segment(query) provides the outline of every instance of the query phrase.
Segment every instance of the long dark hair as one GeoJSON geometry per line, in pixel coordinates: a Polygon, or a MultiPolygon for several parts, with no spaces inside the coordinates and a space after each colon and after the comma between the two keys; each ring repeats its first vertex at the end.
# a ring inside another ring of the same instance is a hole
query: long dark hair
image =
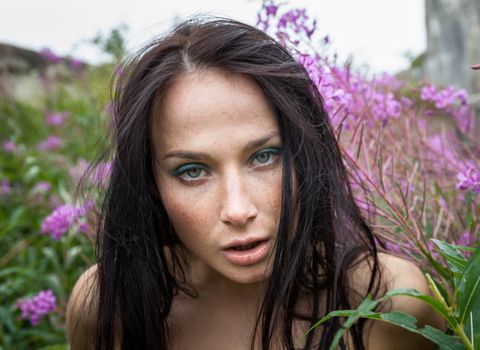
{"type": "MultiPolygon", "coordinates": [[[[206,68],[215,68],[248,76],[257,83],[275,110],[283,144],[282,205],[274,256],[272,262],[273,269],[253,334],[252,349],[257,335],[264,349],[271,348],[273,335],[279,330],[285,348],[293,348],[292,326],[295,319],[302,319],[312,324],[324,315],[320,310],[320,294],[325,295],[325,311],[351,308],[351,290],[347,277],[351,267],[367,259],[373,267],[367,290],[375,293],[378,288],[378,265],[374,237],[354,201],[338,144],[320,95],[303,66],[297,62],[289,52],[268,35],[253,27],[233,20],[196,18],[179,24],[167,35],[154,41],[125,63],[115,83],[111,147],[112,171],[101,210],[98,232],[98,303],[95,343],[98,350],[113,349],[116,343],[123,349],[167,349],[169,336],[168,317],[174,297],[180,290],[192,294],[185,282],[181,251],[178,240],[159,197],[154,178],[152,136],[152,111],[175,77],[184,72],[206,68]],[[300,293],[306,293],[310,298],[311,310],[306,314],[297,313],[300,293]],[[163,248],[168,245],[172,249],[168,260],[163,248]]],[[[307,335],[306,348],[326,349],[340,326],[339,320],[334,319],[307,335]],[[320,342],[312,341],[321,332],[320,342]]],[[[362,338],[363,323],[359,322],[351,331],[356,349],[364,349],[362,338]]]]}

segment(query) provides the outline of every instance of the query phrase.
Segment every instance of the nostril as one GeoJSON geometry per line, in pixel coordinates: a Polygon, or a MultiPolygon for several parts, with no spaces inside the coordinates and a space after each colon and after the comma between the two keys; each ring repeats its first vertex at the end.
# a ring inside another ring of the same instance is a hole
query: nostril
{"type": "Polygon", "coordinates": [[[256,208],[252,203],[248,203],[244,201],[244,202],[229,203],[223,207],[222,211],[221,216],[222,221],[232,224],[237,225],[244,225],[255,218],[257,216],[258,212],[256,208]]]}
{"type": "Polygon", "coordinates": [[[251,193],[246,190],[245,180],[239,172],[236,170],[227,175],[230,176],[225,176],[226,182],[225,180],[223,191],[223,200],[221,214],[221,220],[227,223],[235,225],[244,225],[256,217],[258,213],[257,209],[250,197],[251,193]]]}

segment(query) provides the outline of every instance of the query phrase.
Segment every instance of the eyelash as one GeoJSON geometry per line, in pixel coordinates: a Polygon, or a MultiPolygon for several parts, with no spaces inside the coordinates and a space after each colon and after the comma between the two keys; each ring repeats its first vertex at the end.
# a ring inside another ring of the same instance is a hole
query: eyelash
{"type": "MultiPolygon", "coordinates": [[[[199,176],[204,172],[208,172],[205,166],[199,163],[189,163],[183,165],[179,167],[173,172],[173,176],[177,177],[185,181],[189,182],[198,181],[198,179],[203,179],[203,176],[199,176]],[[192,170],[197,170],[197,168],[201,172],[196,176],[192,177],[190,176],[186,177],[183,175],[188,175],[188,172],[192,170]]],[[[272,164],[278,161],[281,151],[279,148],[274,147],[270,147],[262,150],[256,153],[250,158],[249,162],[253,162],[254,160],[258,160],[258,156],[266,154],[269,156],[268,160],[264,162],[259,162],[257,167],[267,167],[272,164]]]]}

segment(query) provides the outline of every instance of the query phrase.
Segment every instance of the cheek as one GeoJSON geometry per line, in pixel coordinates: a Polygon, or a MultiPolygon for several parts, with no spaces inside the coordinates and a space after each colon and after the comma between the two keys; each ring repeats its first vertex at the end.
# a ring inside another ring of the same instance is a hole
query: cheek
{"type": "Polygon", "coordinates": [[[180,240],[184,242],[190,237],[201,235],[200,231],[204,228],[208,227],[208,219],[207,215],[208,209],[204,201],[201,200],[202,197],[187,194],[183,191],[171,186],[159,186],[160,191],[160,195],[168,216],[180,240]]]}
{"type": "Polygon", "coordinates": [[[276,169],[272,174],[269,174],[268,178],[263,180],[259,187],[258,183],[254,192],[261,197],[257,197],[257,203],[262,203],[262,208],[267,215],[272,219],[278,221],[279,219],[281,207],[282,179],[282,174],[281,170],[276,169]]]}

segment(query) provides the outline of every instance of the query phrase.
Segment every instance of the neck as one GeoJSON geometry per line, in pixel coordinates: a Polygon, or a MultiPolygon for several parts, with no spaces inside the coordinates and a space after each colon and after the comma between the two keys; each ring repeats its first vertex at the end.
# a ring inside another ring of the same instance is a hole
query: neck
{"type": "Polygon", "coordinates": [[[191,284],[198,293],[199,301],[216,304],[217,305],[221,304],[230,306],[229,308],[236,306],[240,307],[253,308],[259,309],[264,297],[268,283],[267,279],[252,283],[244,284],[233,281],[225,277],[212,269],[207,267],[201,262],[197,263],[193,262],[190,267],[189,279],[191,284]]]}

